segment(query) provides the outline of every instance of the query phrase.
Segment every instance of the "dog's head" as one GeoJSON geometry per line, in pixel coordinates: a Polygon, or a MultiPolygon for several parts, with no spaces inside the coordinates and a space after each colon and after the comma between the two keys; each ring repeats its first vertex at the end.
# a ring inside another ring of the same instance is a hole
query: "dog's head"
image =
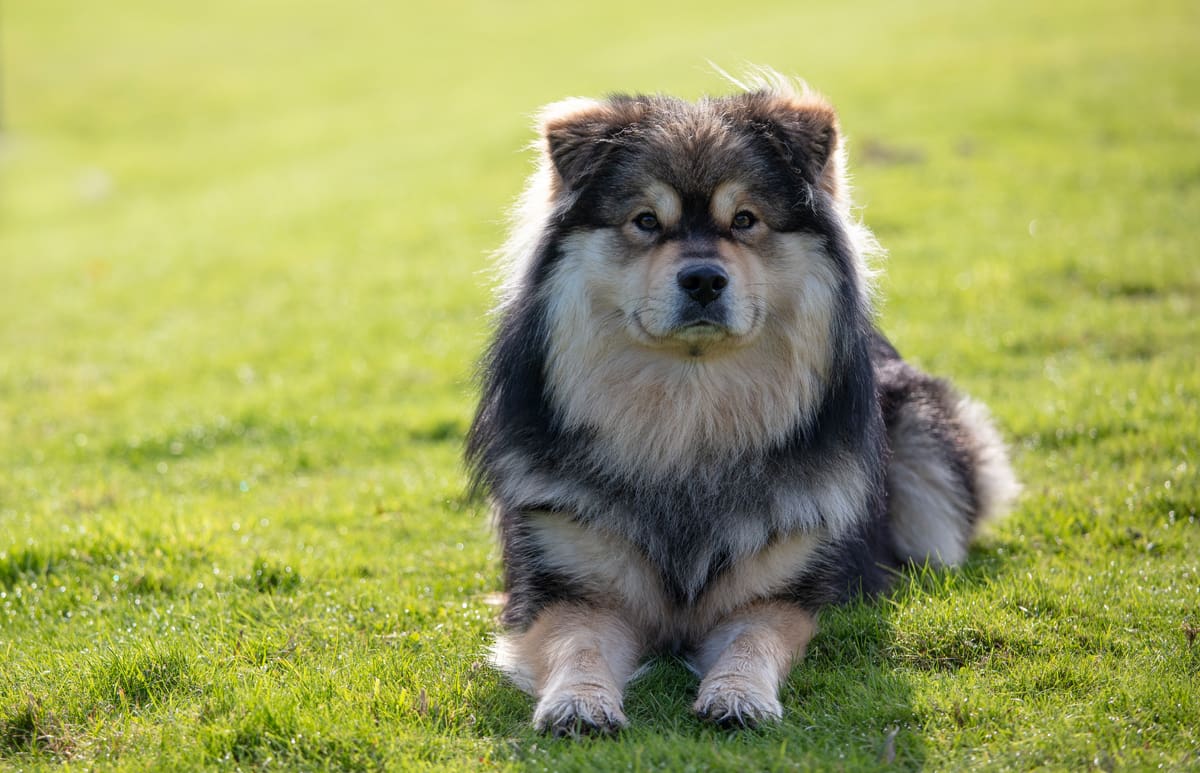
{"type": "Polygon", "coordinates": [[[563,426],[595,428],[622,448],[614,452],[624,459],[684,457],[697,448],[740,450],[781,441],[818,408],[847,325],[857,327],[866,306],[865,232],[850,217],[835,111],[819,97],[778,81],[736,95],[690,102],[662,96],[618,96],[603,100],[570,100],[547,107],[540,120],[542,164],[524,200],[508,253],[516,260],[505,308],[537,307],[545,335],[544,374],[553,412],[563,426]]]}
{"type": "Polygon", "coordinates": [[[822,210],[842,208],[844,192],[835,111],[810,94],[760,91],[693,104],[665,97],[618,97],[603,101],[574,100],[549,107],[542,119],[542,131],[564,234],[560,257],[573,264],[571,280],[585,283],[589,304],[600,319],[616,322],[633,343],[690,357],[717,356],[724,350],[750,345],[770,323],[794,324],[797,303],[825,303],[808,295],[833,291],[832,267],[819,253],[822,210]]]}

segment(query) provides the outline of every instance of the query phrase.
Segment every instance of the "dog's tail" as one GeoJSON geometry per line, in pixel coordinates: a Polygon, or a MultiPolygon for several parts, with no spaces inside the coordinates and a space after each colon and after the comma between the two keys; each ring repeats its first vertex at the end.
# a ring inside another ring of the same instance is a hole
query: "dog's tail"
{"type": "Polygon", "coordinates": [[[957,565],[966,558],[969,543],[984,521],[1005,514],[1021,489],[1010,463],[1007,448],[984,405],[956,392],[947,382],[928,376],[897,360],[884,369],[894,373],[891,381],[881,373],[887,430],[891,453],[887,471],[890,526],[900,559],[950,566],[957,565]]]}

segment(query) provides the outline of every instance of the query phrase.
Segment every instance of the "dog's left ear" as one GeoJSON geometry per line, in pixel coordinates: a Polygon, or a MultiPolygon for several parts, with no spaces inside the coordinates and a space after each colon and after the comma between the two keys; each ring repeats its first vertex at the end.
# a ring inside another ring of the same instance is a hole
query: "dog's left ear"
{"type": "Polygon", "coordinates": [[[844,176],[844,159],[836,112],[823,98],[809,92],[797,93],[768,92],[750,95],[754,102],[751,108],[756,122],[765,129],[767,135],[786,162],[810,184],[823,190],[840,206],[847,206],[847,187],[844,176]]]}
{"type": "Polygon", "coordinates": [[[591,179],[618,145],[620,136],[629,130],[645,113],[645,105],[635,99],[618,97],[603,101],[584,99],[571,99],[551,104],[543,109],[539,117],[540,130],[544,141],[544,150],[566,190],[580,190],[591,179]]]}

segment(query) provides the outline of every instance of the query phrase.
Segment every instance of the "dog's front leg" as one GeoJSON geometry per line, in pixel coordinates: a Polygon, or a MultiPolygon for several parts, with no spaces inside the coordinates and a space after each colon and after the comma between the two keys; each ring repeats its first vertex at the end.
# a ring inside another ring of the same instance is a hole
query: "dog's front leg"
{"type": "Polygon", "coordinates": [[[502,635],[496,647],[495,660],[520,686],[538,699],[533,722],[538,729],[560,735],[591,733],[612,734],[627,724],[622,708],[622,691],[635,670],[644,649],[644,643],[636,630],[614,610],[581,603],[563,603],[552,604],[540,612],[529,629],[522,633],[502,635]]]}
{"type": "Polygon", "coordinates": [[[791,603],[780,601],[761,601],[744,607],[725,618],[708,633],[692,661],[702,678],[697,699],[693,708],[701,718],[726,726],[753,726],[765,720],[776,720],[782,717],[782,706],[778,697],[779,688],[794,663],[801,659],[809,641],[816,630],[816,621],[813,614],[791,603]]]}

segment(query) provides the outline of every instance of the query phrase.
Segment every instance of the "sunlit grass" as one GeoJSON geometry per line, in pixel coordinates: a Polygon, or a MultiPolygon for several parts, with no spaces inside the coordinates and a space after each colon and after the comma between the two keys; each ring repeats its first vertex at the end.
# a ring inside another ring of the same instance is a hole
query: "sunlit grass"
{"type": "Polygon", "coordinates": [[[1192,3],[760,4],[700,12],[689,6],[453,3],[436,11],[373,3],[84,4],[47,0],[3,6],[4,119],[0,166],[0,766],[147,767],[701,769],[916,767],[1182,768],[1199,765],[1200,585],[1197,448],[1200,431],[1200,69],[1192,65],[1198,10],[1192,3]],[[502,239],[504,212],[528,170],[529,117],[540,104],[569,95],[640,89],[692,95],[725,88],[705,61],[733,69],[750,60],[802,75],[840,107],[862,212],[889,251],[879,319],[903,353],[989,402],[1012,443],[1027,495],[958,573],[912,572],[889,598],[832,612],[784,692],[783,725],[733,736],[702,727],[688,712],[695,681],[678,662],[663,662],[630,688],[626,708],[634,728],[615,741],[572,744],[532,733],[529,700],[483,665],[500,577],[482,503],[468,498],[458,455],[473,404],[472,368],[486,338],[490,253],[502,239]]]}

